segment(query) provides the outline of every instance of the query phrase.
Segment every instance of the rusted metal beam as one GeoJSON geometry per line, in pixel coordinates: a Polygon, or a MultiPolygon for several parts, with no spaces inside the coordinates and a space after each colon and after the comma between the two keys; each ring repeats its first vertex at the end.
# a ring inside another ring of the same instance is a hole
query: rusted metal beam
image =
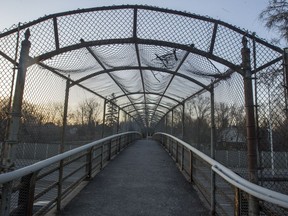
{"type": "Polygon", "coordinates": [[[283,56],[283,60],[284,78],[285,96],[285,108],[286,118],[288,118],[288,47],[286,48],[284,48],[283,56]]]}
{"type": "MultiPolygon", "coordinates": [[[[121,106],[121,109],[124,109],[130,106],[133,106],[130,104],[128,104],[124,106],[121,106]]],[[[162,104],[160,104],[159,107],[162,107],[166,109],[170,109],[170,107],[165,106],[162,104]]],[[[148,102],[147,105],[156,105],[159,103],[148,102]]],[[[134,103],[135,105],[142,104],[144,103],[137,102],[139,103],[134,103]]]]}
{"type": "Polygon", "coordinates": [[[149,67],[145,66],[141,67],[137,66],[128,66],[126,67],[117,67],[109,69],[98,71],[94,73],[90,74],[75,81],[74,80],[74,85],[82,82],[91,78],[105,73],[109,73],[117,71],[126,70],[138,70],[142,69],[143,72],[145,70],[150,71],[157,71],[171,74],[189,80],[189,81],[194,83],[207,90],[209,90],[209,87],[193,78],[188,76],[181,73],[175,73],[175,72],[168,69],[163,68],[149,67]]]}
{"type": "Polygon", "coordinates": [[[63,47],[58,50],[54,50],[38,56],[34,58],[31,62],[31,64],[37,63],[53,57],[53,56],[57,55],[74,50],[80,49],[85,47],[94,46],[106,45],[113,44],[132,44],[134,43],[147,45],[164,46],[179,49],[192,53],[205,57],[207,57],[224,65],[236,71],[238,71],[241,67],[221,57],[217,56],[205,51],[197,49],[196,47],[191,47],[190,45],[182,44],[175,43],[166,41],[154,40],[148,39],[136,38],[130,37],[132,38],[112,39],[111,39],[92,41],[88,41],[84,43],[80,43],[71,45],[66,47],[63,47]]]}
{"type": "MultiPolygon", "coordinates": [[[[142,70],[140,57],[138,44],[136,42],[135,44],[135,48],[139,70],[141,78],[142,87],[144,96],[144,105],[147,113],[147,105],[146,90],[144,82],[144,79],[142,70]]],[[[137,37],[137,8],[134,9],[133,26],[133,38],[136,39],[137,37]]],[[[147,128],[149,124],[148,122],[148,118],[147,115],[145,119],[146,126],[147,128]]]]}
{"type": "MultiPolygon", "coordinates": [[[[248,33],[245,31],[232,25],[219,20],[218,20],[204,16],[178,11],[149,6],[141,5],[120,5],[118,6],[111,6],[97,7],[84,9],[80,9],[66,12],[58,13],[42,17],[36,20],[25,24],[20,27],[20,30],[25,29],[42,22],[46,21],[55,17],[62,17],[71,15],[76,14],[100,11],[117,10],[122,10],[129,9],[136,10],[134,9],[140,10],[144,10],[160,12],[167,14],[167,13],[195,19],[204,21],[213,24],[217,24],[225,27],[241,35],[245,35],[250,38],[253,38],[253,35],[248,33]]],[[[259,39],[261,38],[256,38],[257,43],[259,43],[277,52],[282,53],[282,49],[266,42],[266,41],[259,39]]],[[[17,32],[17,27],[6,32],[4,32],[0,34],[0,38],[16,32],[17,32]]]]}
{"type": "MultiPolygon", "coordinates": [[[[181,102],[181,101],[178,100],[169,96],[165,95],[164,96],[164,97],[176,102],[178,104],[182,103],[181,102]]],[[[154,93],[150,92],[145,94],[149,95],[147,94],[162,96],[162,94],[160,93],[152,92],[154,93]]],[[[131,93],[127,93],[127,95],[128,95],[143,94],[143,92],[135,92],[131,93]]],[[[116,97],[114,98],[116,99],[126,96],[126,95],[120,95],[116,97]]]]}
{"type": "Polygon", "coordinates": [[[60,47],[59,42],[59,35],[58,30],[57,17],[53,17],[54,34],[55,44],[56,51],[57,49],[58,51],[60,47]]]}
{"type": "MultiPolygon", "coordinates": [[[[248,164],[249,180],[253,183],[258,184],[258,178],[257,171],[258,173],[257,153],[258,143],[257,141],[256,130],[255,115],[254,117],[255,109],[253,95],[254,95],[253,90],[252,76],[251,67],[250,54],[250,50],[247,46],[247,39],[244,35],[242,39],[243,48],[241,49],[242,61],[242,65],[244,73],[245,73],[244,78],[244,94],[245,100],[246,122],[247,141],[248,155],[248,164]]],[[[259,215],[259,204],[257,199],[251,195],[249,195],[249,215],[253,216],[259,215]]]]}
{"type": "Polygon", "coordinates": [[[29,51],[31,46],[31,42],[29,41],[30,33],[29,28],[25,33],[25,39],[22,41],[21,48],[19,64],[17,76],[15,87],[13,102],[12,109],[11,118],[9,123],[8,136],[4,143],[2,147],[1,158],[2,170],[0,170],[5,172],[10,170],[14,168],[14,164],[16,155],[16,146],[18,143],[18,137],[21,119],[21,114],[23,98],[27,69],[29,64],[29,51]]]}
{"type": "Polygon", "coordinates": [[[209,51],[212,55],[213,53],[214,48],[216,37],[218,27],[218,23],[214,23],[214,26],[212,35],[210,47],[209,51]]]}

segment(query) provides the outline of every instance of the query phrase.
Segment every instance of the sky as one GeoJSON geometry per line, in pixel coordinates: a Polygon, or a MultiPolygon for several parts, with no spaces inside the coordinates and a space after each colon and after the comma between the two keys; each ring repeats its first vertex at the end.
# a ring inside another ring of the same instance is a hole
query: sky
{"type": "Polygon", "coordinates": [[[129,4],[133,4],[154,6],[188,12],[213,18],[218,19],[250,32],[255,32],[261,38],[270,42],[272,38],[278,37],[276,33],[269,31],[264,27],[264,23],[259,18],[259,14],[268,4],[269,0],[0,0],[0,30],[8,28],[14,24],[28,22],[47,15],[61,12],[74,10],[78,9],[105,6],[129,4]]]}

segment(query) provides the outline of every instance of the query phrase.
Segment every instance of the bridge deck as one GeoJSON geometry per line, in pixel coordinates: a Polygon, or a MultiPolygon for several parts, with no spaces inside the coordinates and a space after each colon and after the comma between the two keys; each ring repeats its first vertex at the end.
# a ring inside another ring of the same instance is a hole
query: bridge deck
{"type": "Polygon", "coordinates": [[[118,216],[153,215],[158,216],[179,215],[183,216],[188,215],[208,215],[208,210],[203,206],[191,184],[187,181],[179,171],[173,161],[161,146],[154,141],[150,140],[140,140],[130,146],[117,157],[86,186],[62,211],[59,215],[79,216],[92,215],[118,216]]]}

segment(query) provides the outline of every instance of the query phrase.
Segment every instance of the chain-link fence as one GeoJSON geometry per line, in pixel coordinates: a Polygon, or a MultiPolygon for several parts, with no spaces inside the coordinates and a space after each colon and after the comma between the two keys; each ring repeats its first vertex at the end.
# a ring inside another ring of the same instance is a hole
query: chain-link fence
{"type": "Polygon", "coordinates": [[[287,137],[287,61],[282,50],[240,29],[217,20],[192,14],[145,6],[114,6],[75,11],[43,17],[38,20],[11,28],[0,34],[0,103],[1,107],[0,120],[0,137],[2,157],[2,171],[23,167],[91,141],[120,132],[131,130],[142,130],[143,134],[150,136],[155,131],[164,131],[180,138],[209,155],[217,160],[241,176],[249,179],[249,160],[245,106],[244,83],[245,71],[241,49],[246,48],[250,50],[252,81],[252,94],[256,128],[257,180],[260,185],[288,194],[287,187],[288,150],[287,137]],[[29,66],[26,73],[24,93],[21,113],[13,112],[16,80],[19,76],[21,44],[29,27],[31,36],[27,39],[32,43],[26,61],[29,66]],[[9,131],[21,115],[17,140],[13,140],[9,131]],[[9,161],[8,153],[10,146],[16,146],[15,160],[9,161]],[[248,44],[244,45],[242,39],[248,39],[248,44]],[[211,127],[215,129],[211,134],[211,127]],[[214,144],[212,149],[211,138],[214,144]]]}

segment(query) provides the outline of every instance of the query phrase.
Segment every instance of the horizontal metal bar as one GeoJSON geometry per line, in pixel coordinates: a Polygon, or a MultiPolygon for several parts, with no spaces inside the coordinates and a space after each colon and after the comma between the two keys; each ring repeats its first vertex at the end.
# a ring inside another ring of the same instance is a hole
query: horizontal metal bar
{"type": "Polygon", "coordinates": [[[221,167],[217,166],[218,165],[213,165],[211,169],[228,182],[238,188],[244,191],[249,194],[250,194],[259,199],[287,208],[288,208],[288,196],[280,193],[252,183],[245,179],[244,179],[225,167],[221,165],[221,167]]]}
{"type": "Polygon", "coordinates": [[[69,191],[70,191],[78,185],[83,181],[85,180],[86,176],[87,175],[84,175],[76,181],[65,189],[62,193],[62,201],[68,194],[69,196],[69,191]]]}
{"type": "Polygon", "coordinates": [[[76,169],[72,171],[64,177],[62,179],[63,182],[68,179],[68,178],[72,176],[76,173],[82,169],[86,167],[87,163],[85,163],[83,164],[76,169]]]}
{"type": "Polygon", "coordinates": [[[54,206],[57,199],[58,198],[55,198],[51,200],[50,199],[49,203],[48,203],[44,206],[38,211],[34,214],[32,215],[35,216],[39,216],[43,215],[44,212],[51,207],[53,207],[54,206]]]}
{"type": "Polygon", "coordinates": [[[58,184],[58,182],[54,182],[54,183],[50,185],[42,191],[35,195],[34,200],[37,200],[38,199],[47,193],[52,189],[56,187],[58,184]]]}
{"type": "Polygon", "coordinates": [[[179,139],[169,134],[158,132],[160,133],[155,133],[154,137],[155,136],[160,135],[166,136],[170,138],[175,140],[175,141],[189,149],[195,154],[199,157],[206,162],[211,165],[211,170],[212,170],[232,185],[259,199],[272,203],[285,208],[288,208],[288,195],[283,194],[260,186],[256,184],[252,183],[245,179],[241,177],[229,169],[198,150],[190,145],[179,139]]]}
{"type": "Polygon", "coordinates": [[[59,170],[59,165],[55,167],[56,168],[51,169],[46,172],[42,173],[41,174],[37,176],[36,181],[37,181],[45,177],[58,170],[59,170]]]}
{"type": "Polygon", "coordinates": [[[65,159],[68,157],[72,156],[95,146],[100,145],[104,142],[120,136],[127,135],[137,134],[138,136],[142,136],[139,132],[135,131],[133,132],[127,132],[119,134],[118,134],[95,141],[82,146],[68,151],[57,155],[42,161],[40,161],[34,164],[21,168],[17,170],[6,173],[0,175],[0,184],[6,183],[22,177],[40,170],[53,164],[60,161],[65,159]]]}

